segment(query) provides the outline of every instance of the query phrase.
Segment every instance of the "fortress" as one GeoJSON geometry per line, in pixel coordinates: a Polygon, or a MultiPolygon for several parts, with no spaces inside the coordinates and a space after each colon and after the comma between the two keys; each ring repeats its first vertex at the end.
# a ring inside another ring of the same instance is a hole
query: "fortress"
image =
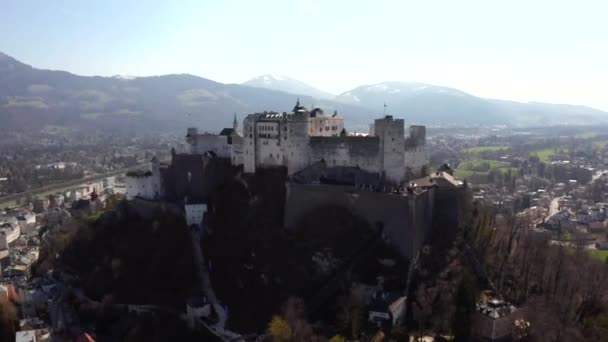
{"type": "Polygon", "coordinates": [[[178,154],[172,151],[172,164],[161,164],[155,157],[151,162],[150,170],[127,173],[127,199],[139,198],[156,199],[166,198],[176,201],[205,201],[208,181],[203,181],[201,171],[205,177],[222,172],[211,172],[208,168],[218,164],[212,163],[210,159],[221,159],[223,167],[231,165],[242,168],[245,173],[252,174],[259,168],[285,167],[290,178],[310,183],[329,177],[336,183],[366,186],[377,189],[384,187],[394,188],[403,186],[406,182],[423,175],[427,163],[426,142],[426,127],[413,125],[409,127],[409,136],[405,136],[404,120],[388,115],[374,121],[367,134],[348,134],[344,126],[344,119],[337,112],[327,115],[319,107],[310,111],[298,102],[290,113],[267,112],[250,114],[244,119],[242,132],[239,132],[238,123],[235,115],[232,128],[224,128],[219,134],[201,133],[195,128],[188,128],[186,138],[186,154],[178,154]],[[194,183],[200,185],[193,188],[194,183]]]}
{"type": "MultiPolygon", "coordinates": [[[[245,118],[241,133],[235,116],[232,128],[225,128],[218,134],[200,133],[194,128],[189,128],[186,135],[187,147],[186,153],[177,153],[173,149],[171,163],[161,163],[154,157],[149,171],[127,173],[127,199],[164,200],[184,206],[188,225],[201,223],[213,192],[241,170],[250,175],[262,169],[282,168],[285,176],[284,228],[292,231],[301,217],[308,215],[319,207],[337,205],[348,209],[364,218],[373,226],[382,228],[385,239],[391,242],[404,257],[414,260],[431,226],[434,216],[444,216],[450,226],[459,220],[457,209],[448,212],[445,208],[457,208],[457,194],[464,185],[445,172],[437,172],[424,176],[427,159],[425,146],[426,132],[424,126],[409,126],[409,136],[405,135],[404,120],[387,115],[374,121],[368,134],[347,134],[343,119],[337,112],[327,115],[317,108],[309,111],[298,103],[290,113],[267,112],[250,114],[245,118]],[[441,204],[437,209],[436,202],[441,204]]],[[[245,183],[252,177],[239,178],[245,183]]]]}
{"type": "Polygon", "coordinates": [[[409,126],[409,136],[405,136],[404,119],[395,119],[390,115],[375,120],[367,134],[359,135],[348,134],[344,127],[344,120],[337,112],[327,115],[319,107],[310,111],[298,102],[290,113],[267,112],[250,114],[244,119],[242,131],[239,135],[236,117],[232,128],[225,128],[219,135],[206,133],[200,134],[196,128],[190,128],[186,137],[188,145],[188,153],[199,154],[210,152],[219,157],[230,158],[233,165],[242,166],[245,173],[254,173],[258,167],[286,167],[290,176],[309,166],[322,161],[331,167],[354,167],[370,173],[377,174],[384,183],[399,184],[422,175],[427,159],[425,145],[427,129],[423,126],[409,126]]]}

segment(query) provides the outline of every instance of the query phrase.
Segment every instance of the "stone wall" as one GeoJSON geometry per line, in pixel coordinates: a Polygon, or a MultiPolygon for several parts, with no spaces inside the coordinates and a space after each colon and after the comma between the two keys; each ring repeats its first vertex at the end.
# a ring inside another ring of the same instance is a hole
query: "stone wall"
{"type": "Polygon", "coordinates": [[[244,171],[247,173],[254,173],[256,168],[255,152],[256,148],[256,141],[255,137],[257,133],[255,127],[255,122],[260,115],[251,114],[246,117],[243,122],[243,159],[244,171]]]}
{"type": "Polygon", "coordinates": [[[171,165],[166,168],[161,169],[165,198],[170,201],[177,203],[183,203],[187,199],[192,203],[206,203],[211,192],[233,175],[233,170],[230,160],[226,158],[213,158],[202,155],[176,154],[172,156],[171,165]]]}
{"type": "Polygon", "coordinates": [[[183,216],[183,210],[179,207],[173,204],[165,202],[160,202],[156,200],[149,200],[140,198],[136,198],[128,203],[128,209],[133,209],[137,214],[139,216],[145,220],[153,219],[159,212],[163,212],[167,211],[174,215],[179,216],[183,216]]]}
{"type": "Polygon", "coordinates": [[[379,152],[380,148],[379,139],[376,137],[361,137],[348,136],[344,137],[310,137],[310,161],[313,163],[325,160],[327,166],[331,167],[344,166],[359,167],[363,170],[374,173],[379,173],[380,169],[379,152]]]}
{"type": "Polygon", "coordinates": [[[409,128],[409,136],[406,142],[406,147],[411,147],[422,146],[426,144],[426,126],[412,125],[409,128]]]}
{"type": "Polygon", "coordinates": [[[232,140],[231,159],[232,165],[239,166],[240,166],[244,164],[244,157],[243,153],[244,143],[243,137],[239,135],[231,136],[232,140]]]}
{"type": "Polygon", "coordinates": [[[126,199],[131,200],[136,197],[140,197],[150,199],[156,198],[159,194],[155,194],[153,184],[152,175],[143,175],[141,176],[127,176],[126,179],[126,199]]]}
{"type": "Polygon", "coordinates": [[[307,185],[288,183],[287,187],[284,223],[287,230],[294,230],[301,216],[313,214],[315,209],[330,206],[341,206],[347,208],[355,214],[364,218],[373,226],[382,225],[385,239],[398,250],[401,255],[411,260],[417,255],[432,224],[434,196],[434,189],[423,191],[417,194],[403,195],[364,191],[360,191],[352,187],[329,185],[307,185]]]}
{"type": "Polygon", "coordinates": [[[231,145],[229,145],[227,140],[228,138],[227,136],[214,134],[204,134],[199,134],[187,137],[187,139],[190,146],[190,153],[195,154],[203,154],[209,151],[214,152],[217,156],[225,158],[231,158],[231,145]]]}
{"type": "Polygon", "coordinates": [[[420,177],[424,176],[423,167],[427,165],[428,161],[428,154],[425,146],[407,147],[404,153],[404,163],[405,167],[410,169],[414,177],[420,177]]]}
{"type": "Polygon", "coordinates": [[[311,160],[310,158],[309,145],[310,138],[308,134],[309,124],[309,118],[307,114],[296,114],[291,117],[286,126],[285,131],[285,138],[282,142],[285,146],[285,153],[286,161],[285,165],[287,168],[289,176],[290,175],[308,166],[311,160]]]}

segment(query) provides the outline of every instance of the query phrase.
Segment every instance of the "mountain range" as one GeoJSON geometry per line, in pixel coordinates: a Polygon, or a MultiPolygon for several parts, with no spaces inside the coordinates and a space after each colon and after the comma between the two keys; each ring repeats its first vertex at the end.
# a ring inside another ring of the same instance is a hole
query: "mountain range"
{"type": "Polygon", "coordinates": [[[335,95],[319,90],[303,82],[284,76],[268,74],[253,78],[241,84],[247,86],[276,90],[293,94],[310,96],[317,99],[324,99],[329,100],[333,99],[335,95]]]}
{"type": "Polygon", "coordinates": [[[386,113],[405,118],[406,122],[437,125],[492,125],[499,124],[517,126],[565,124],[589,124],[608,123],[608,113],[590,107],[537,103],[524,103],[480,98],[455,89],[419,83],[389,82],[361,86],[335,96],[288,77],[264,75],[240,84],[226,84],[187,74],[177,74],[146,77],[116,76],[112,77],[82,76],[63,71],[37,69],[0,52],[0,131],[34,131],[49,126],[63,126],[90,129],[111,129],[131,133],[146,130],[182,130],[188,126],[197,126],[202,130],[215,131],[230,124],[235,113],[242,119],[247,113],[266,110],[289,111],[299,97],[303,105],[320,107],[327,111],[337,110],[343,115],[349,129],[364,130],[373,119],[382,115],[386,104],[386,113]]]}

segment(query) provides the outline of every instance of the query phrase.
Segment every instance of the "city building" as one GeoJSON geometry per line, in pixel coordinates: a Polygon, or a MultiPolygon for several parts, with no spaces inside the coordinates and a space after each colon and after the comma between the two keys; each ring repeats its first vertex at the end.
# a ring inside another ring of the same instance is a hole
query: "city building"
{"type": "Polygon", "coordinates": [[[27,234],[33,232],[35,227],[36,221],[36,215],[28,211],[23,210],[18,216],[16,216],[22,233],[27,234]]]}
{"type": "Polygon", "coordinates": [[[0,250],[5,245],[7,246],[18,238],[19,238],[21,232],[18,224],[6,223],[2,223],[0,226],[0,250]]]}

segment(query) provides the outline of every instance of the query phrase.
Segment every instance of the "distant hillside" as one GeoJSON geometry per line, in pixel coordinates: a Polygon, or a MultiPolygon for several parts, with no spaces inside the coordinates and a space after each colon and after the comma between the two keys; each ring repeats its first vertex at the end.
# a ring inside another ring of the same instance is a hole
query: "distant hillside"
{"type": "Polygon", "coordinates": [[[36,69],[0,52],[0,131],[24,131],[35,132],[49,125],[86,129],[101,129],[130,134],[147,131],[182,131],[190,125],[209,131],[216,131],[231,124],[235,112],[241,120],[248,113],[267,110],[283,112],[291,110],[298,97],[305,106],[319,106],[327,112],[337,110],[344,116],[348,130],[366,130],[372,120],[381,116],[387,103],[387,113],[405,118],[408,123],[440,125],[484,125],[503,124],[517,126],[567,124],[589,124],[608,123],[608,113],[587,107],[566,105],[534,103],[521,103],[480,98],[455,89],[418,83],[390,82],[361,86],[330,99],[331,95],[292,79],[267,75],[250,80],[243,85],[221,83],[187,74],[146,77],[121,76],[105,77],[88,77],[75,75],[68,72],[36,69]]]}
{"type": "Polygon", "coordinates": [[[408,122],[418,122],[430,124],[453,125],[501,124],[518,126],[567,124],[585,124],[608,123],[608,113],[588,107],[556,104],[526,103],[479,98],[456,89],[420,83],[392,82],[385,82],[376,84],[361,86],[337,96],[336,101],[354,105],[358,105],[380,111],[386,102],[387,112],[399,116],[404,116],[408,122]]]}
{"type": "Polygon", "coordinates": [[[246,113],[265,110],[290,111],[299,96],[302,103],[308,105],[317,104],[329,110],[338,110],[345,114],[351,125],[364,124],[369,120],[364,109],[330,101],[319,101],[309,96],[289,94],[277,91],[234,84],[224,84],[188,74],[147,77],[87,77],[75,75],[67,72],[36,69],[4,54],[0,55],[0,130],[37,130],[48,125],[79,127],[90,129],[111,129],[134,133],[140,130],[181,130],[188,126],[197,126],[204,130],[215,131],[232,124],[234,112],[242,119],[246,113]]]}
{"type": "Polygon", "coordinates": [[[280,76],[267,74],[249,80],[242,85],[261,88],[281,91],[293,94],[306,95],[316,99],[333,99],[334,95],[317,89],[303,82],[284,76],[280,76]]]}

